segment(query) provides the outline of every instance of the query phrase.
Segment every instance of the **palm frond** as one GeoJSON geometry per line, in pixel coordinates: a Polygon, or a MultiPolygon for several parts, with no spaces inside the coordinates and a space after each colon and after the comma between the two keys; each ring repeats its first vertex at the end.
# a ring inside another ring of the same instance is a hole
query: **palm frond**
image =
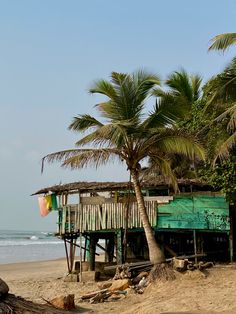
{"type": "Polygon", "coordinates": [[[109,161],[114,160],[115,157],[119,157],[117,158],[123,161],[124,157],[120,151],[116,149],[110,148],[103,148],[99,149],[74,149],[61,151],[50,154],[42,158],[42,170],[43,172],[45,162],[51,163],[58,162],[62,162],[61,167],[68,167],[74,169],[83,168],[87,166],[92,166],[96,168],[101,165],[105,164],[109,161]]]}
{"type": "Polygon", "coordinates": [[[167,86],[171,89],[172,94],[176,96],[181,96],[185,98],[191,103],[193,100],[193,92],[191,84],[190,77],[187,72],[183,69],[179,71],[176,71],[169,76],[166,82],[167,86]]]}
{"type": "MultiPolygon", "coordinates": [[[[76,143],[77,146],[83,146],[89,144],[95,144],[93,145],[98,146],[103,147],[101,146],[116,147],[122,149],[127,143],[127,129],[128,123],[112,123],[104,125],[103,126],[91,133],[87,135],[78,141],[76,143]]],[[[131,123],[132,127],[133,123],[131,123]]]]}
{"type": "Polygon", "coordinates": [[[113,100],[116,100],[117,98],[117,96],[116,91],[113,85],[109,82],[105,80],[97,80],[99,81],[95,81],[91,88],[90,87],[89,91],[91,94],[98,93],[104,95],[113,100]]]}
{"type": "Polygon", "coordinates": [[[212,44],[210,46],[208,50],[222,50],[223,52],[232,45],[236,43],[236,33],[226,33],[218,35],[211,39],[212,44]]]}
{"type": "Polygon", "coordinates": [[[154,179],[156,173],[159,178],[160,176],[160,174],[164,177],[165,181],[173,186],[173,188],[175,191],[176,192],[179,190],[178,187],[177,179],[174,173],[171,168],[170,161],[167,159],[163,157],[162,157],[158,154],[153,154],[150,156],[152,160],[152,167],[150,167],[146,172],[150,177],[150,173],[154,179]]]}
{"type": "MultiPolygon", "coordinates": [[[[160,83],[160,78],[156,75],[147,73],[144,71],[138,71],[131,74],[126,74],[122,73],[112,72],[112,83],[110,83],[112,86],[114,91],[115,97],[109,97],[109,101],[98,104],[97,106],[100,111],[102,116],[114,122],[127,120],[128,121],[132,119],[136,124],[140,122],[145,99],[151,94],[152,89],[160,83]]],[[[104,82],[102,82],[103,90],[104,95],[109,95],[109,92],[105,92],[104,82]]],[[[99,89],[92,88],[92,92],[98,92],[99,89]]],[[[96,83],[99,85],[99,82],[96,83]]]]}
{"type": "Polygon", "coordinates": [[[201,91],[202,77],[199,75],[193,75],[190,77],[191,81],[192,88],[194,99],[194,101],[197,101],[199,99],[201,91]]]}
{"type": "Polygon", "coordinates": [[[72,122],[69,126],[69,129],[75,131],[86,131],[91,128],[104,126],[103,125],[103,124],[95,118],[90,115],[86,114],[84,115],[79,115],[76,117],[74,117],[72,122]]]}
{"type": "MultiPolygon", "coordinates": [[[[191,136],[180,131],[176,131],[174,135],[168,134],[164,134],[167,132],[163,132],[163,135],[159,134],[157,137],[156,142],[156,146],[153,147],[158,151],[162,151],[164,153],[177,153],[182,154],[192,160],[197,157],[203,160],[205,159],[205,153],[204,149],[193,136],[191,136]]],[[[168,131],[172,133],[172,130],[168,131]]],[[[155,140],[155,136],[154,139],[152,140],[155,140]]]]}
{"type": "Polygon", "coordinates": [[[231,131],[236,129],[236,106],[235,102],[232,106],[227,109],[216,118],[215,121],[221,121],[225,118],[230,117],[229,120],[227,127],[228,131],[231,131]]]}
{"type": "Polygon", "coordinates": [[[166,127],[175,124],[177,120],[184,116],[185,111],[183,107],[179,106],[176,102],[175,98],[170,94],[165,92],[165,96],[158,100],[156,100],[156,104],[153,111],[149,113],[148,117],[144,120],[141,126],[145,132],[146,131],[154,128],[156,131],[159,127],[160,128],[166,127]]]}
{"type": "Polygon", "coordinates": [[[236,146],[236,132],[235,132],[225,140],[219,148],[216,154],[216,156],[214,160],[214,164],[216,162],[218,158],[221,160],[229,159],[230,155],[230,151],[236,146]]]}
{"type": "Polygon", "coordinates": [[[216,76],[209,80],[205,87],[205,93],[207,96],[209,100],[208,101],[208,105],[212,104],[213,103],[227,103],[231,102],[236,101],[236,58],[234,58],[230,63],[224,70],[224,71],[216,76]]]}

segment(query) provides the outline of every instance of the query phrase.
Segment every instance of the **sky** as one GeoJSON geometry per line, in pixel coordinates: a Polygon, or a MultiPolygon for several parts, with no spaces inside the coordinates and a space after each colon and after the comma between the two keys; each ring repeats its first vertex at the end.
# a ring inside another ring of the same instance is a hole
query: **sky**
{"type": "Polygon", "coordinates": [[[79,114],[87,113],[97,116],[94,106],[100,99],[87,93],[94,80],[102,78],[107,79],[112,71],[125,72],[132,72],[138,69],[144,69],[159,74],[163,80],[173,71],[183,68],[190,73],[201,74],[205,81],[222,70],[236,54],[236,46],[232,48],[224,54],[207,51],[211,38],[218,34],[236,31],[235,24],[236,0],[204,0],[171,0],[118,0],[69,0],[15,0],[5,1],[1,0],[0,5],[0,187],[0,230],[31,230],[52,231],[56,230],[56,221],[55,212],[42,219],[39,214],[37,198],[30,195],[41,188],[60,183],[79,181],[118,181],[129,180],[125,165],[111,165],[98,169],[87,169],[76,171],[61,169],[59,164],[47,165],[42,175],[40,171],[40,162],[42,157],[49,153],[73,147],[79,136],[67,129],[73,117],[79,114]]]}

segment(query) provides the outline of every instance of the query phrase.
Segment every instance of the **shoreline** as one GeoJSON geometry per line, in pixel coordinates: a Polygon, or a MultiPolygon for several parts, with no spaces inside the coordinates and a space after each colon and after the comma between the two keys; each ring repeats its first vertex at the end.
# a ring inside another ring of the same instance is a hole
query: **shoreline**
{"type": "Polygon", "coordinates": [[[2,266],[12,265],[23,264],[31,264],[45,262],[57,261],[64,260],[66,261],[66,257],[60,257],[62,258],[47,259],[43,260],[27,261],[21,261],[17,262],[19,261],[14,262],[0,263],[0,269],[1,267],[2,266]]]}
{"type": "MultiPolygon", "coordinates": [[[[9,263],[0,264],[0,278],[4,279],[5,278],[9,280],[20,279],[29,279],[33,278],[36,279],[61,278],[68,273],[67,262],[66,257],[61,258],[57,258],[52,260],[32,261],[21,262],[9,263]]],[[[104,254],[100,254],[96,261],[102,261],[104,258],[104,254]]],[[[79,261],[81,257],[76,256],[74,261],[79,261]]]]}

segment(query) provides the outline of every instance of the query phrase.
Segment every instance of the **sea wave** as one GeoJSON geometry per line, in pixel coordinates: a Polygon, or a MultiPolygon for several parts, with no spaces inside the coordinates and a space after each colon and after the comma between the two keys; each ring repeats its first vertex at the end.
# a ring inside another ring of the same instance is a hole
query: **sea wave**
{"type": "Polygon", "coordinates": [[[63,244],[63,242],[61,241],[39,241],[33,240],[31,241],[0,241],[0,247],[13,246],[20,246],[37,245],[54,245],[63,244]]]}

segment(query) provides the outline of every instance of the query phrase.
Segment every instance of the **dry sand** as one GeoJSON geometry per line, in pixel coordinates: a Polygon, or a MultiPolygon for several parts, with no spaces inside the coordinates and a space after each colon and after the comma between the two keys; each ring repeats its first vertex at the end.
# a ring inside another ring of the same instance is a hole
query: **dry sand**
{"type": "Polygon", "coordinates": [[[66,264],[65,259],[61,260],[0,265],[0,277],[7,282],[10,288],[10,292],[38,303],[44,303],[42,298],[49,299],[63,294],[74,293],[76,304],[79,310],[78,313],[95,313],[102,314],[115,313],[158,314],[162,313],[175,314],[179,313],[208,314],[218,313],[227,314],[236,314],[236,265],[218,265],[208,271],[207,277],[203,277],[201,273],[195,272],[184,275],[179,275],[176,281],[165,283],[160,283],[148,287],[143,295],[138,295],[131,293],[119,300],[111,302],[112,301],[94,305],[79,302],[80,296],[86,292],[90,292],[97,288],[97,284],[67,283],[63,281],[63,277],[66,273],[66,264]]]}

